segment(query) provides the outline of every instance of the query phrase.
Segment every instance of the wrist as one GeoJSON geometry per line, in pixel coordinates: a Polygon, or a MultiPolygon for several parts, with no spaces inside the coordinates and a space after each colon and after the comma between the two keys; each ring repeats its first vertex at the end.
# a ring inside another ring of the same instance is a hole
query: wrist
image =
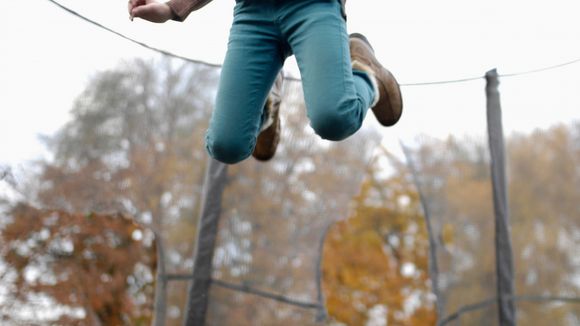
{"type": "Polygon", "coordinates": [[[170,14],[169,19],[172,20],[177,21],[181,21],[180,17],[178,15],[174,9],[171,5],[171,1],[168,1],[164,3],[165,5],[169,10],[170,14]]]}

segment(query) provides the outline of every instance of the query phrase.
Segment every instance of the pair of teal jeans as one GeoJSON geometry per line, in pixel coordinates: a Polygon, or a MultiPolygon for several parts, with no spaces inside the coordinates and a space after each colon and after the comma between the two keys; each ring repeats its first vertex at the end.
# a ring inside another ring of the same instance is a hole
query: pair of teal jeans
{"type": "Polygon", "coordinates": [[[255,146],[262,122],[263,109],[270,89],[288,56],[295,55],[302,81],[307,113],[311,126],[318,135],[324,139],[336,141],[342,140],[355,133],[361,126],[375,93],[371,79],[365,72],[352,70],[346,22],[341,13],[340,0],[237,0],[234,10],[234,18],[230,33],[227,51],[222,68],[214,109],[206,136],[206,146],[209,153],[216,160],[230,164],[239,162],[250,156],[255,146]]]}

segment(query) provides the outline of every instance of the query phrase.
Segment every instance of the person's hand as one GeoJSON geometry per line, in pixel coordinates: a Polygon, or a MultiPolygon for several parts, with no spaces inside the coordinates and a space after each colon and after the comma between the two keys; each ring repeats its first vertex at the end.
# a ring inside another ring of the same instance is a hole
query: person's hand
{"type": "Polygon", "coordinates": [[[170,8],[167,4],[153,0],[129,0],[128,4],[128,8],[131,21],[135,17],[143,19],[151,22],[158,23],[163,23],[172,18],[172,12],[170,8]]]}

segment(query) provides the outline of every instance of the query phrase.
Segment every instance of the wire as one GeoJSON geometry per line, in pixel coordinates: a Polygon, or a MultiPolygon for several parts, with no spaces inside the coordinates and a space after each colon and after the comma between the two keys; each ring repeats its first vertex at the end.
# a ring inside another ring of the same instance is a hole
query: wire
{"type": "Polygon", "coordinates": [[[251,294],[270,299],[280,302],[300,307],[306,309],[311,309],[320,310],[322,306],[318,303],[306,302],[291,299],[281,295],[274,294],[247,286],[248,285],[239,285],[215,279],[212,279],[212,283],[218,286],[232,290],[251,294]]]}
{"type": "MultiPolygon", "coordinates": [[[[513,73],[498,74],[498,78],[505,78],[514,77],[532,74],[560,68],[580,62],[580,58],[566,62],[552,65],[539,68],[513,73]]],[[[451,80],[439,81],[428,82],[408,83],[403,83],[399,86],[416,86],[435,85],[456,83],[460,83],[483,79],[486,77],[484,76],[480,76],[478,77],[472,77],[468,78],[451,80]]]]}
{"type": "MultiPolygon", "coordinates": [[[[143,42],[136,40],[103,25],[65,6],[54,0],[47,0],[67,12],[83,20],[120,37],[148,49],[162,54],[168,56],[180,59],[184,61],[216,68],[221,68],[220,64],[209,63],[201,60],[198,60],[172,53],[168,51],[151,46],[143,42]]],[[[499,74],[498,78],[521,76],[555,69],[574,64],[580,62],[580,58],[566,62],[552,65],[520,72],[514,73],[499,74]]],[[[474,81],[485,78],[485,76],[476,76],[466,78],[458,79],[407,83],[400,83],[400,86],[424,86],[460,83],[474,81]]],[[[293,81],[301,81],[301,78],[289,77],[285,77],[286,80],[293,81]]]]}
{"type": "Polygon", "coordinates": [[[435,81],[425,82],[403,83],[400,83],[400,86],[419,86],[438,85],[447,84],[460,83],[473,81],[485,78],[484,76],[479,76],[475,77],[472,77],[460,79],[448,80],[435,81]]]}
{"type": "MultiPolygon", "coordinates": [[[[217,286],[231,290],[252,294],[261,297],[274,300],[283,303],[300,307],[306,309],[314,309],[319,310],[323,308],[320,303],[308,302],[296,300],[280,295],[257,289],[244,284],[236,284],[217,279],[211,278],[211,282],[217,286]]],[[[181,274],[165,274],[165,280],[170,281],[189,281],[193,279],[193,275],[181,274]]]]}
{"type": "Polygon", "coordinates": [[[580,62],[580,58],[566,62],[553,65],[535,69],[516,73],[500,74],[499,77],[512,77],[530,74],[541,72],[549,70],[553,70],[559,68],[570,65],[580,62]]]}
{"type": "MultiPolygon", "coordinates": [[[[501,298],[515,302],[526,302],[535,303],[554,302],[569,303],[571,304],[576,303],[580,304],[580,297],[553,296],[547,295],[520,295],[516,296],[501,296],[501,298]]],[[[495,296],[473,304],[464,305],[460,309],[444,318],[436,324],[439,326],[443,326],[469,312],[486,308],[497,303],[500,297],[495,296]]]]}
{"type": "Polygon", "coordinates": [[[148,49],[153,51],[158,52],[164,55],[176,58],[192,63],[199,64],[211,67],[219,68],[222,65],[210,63],[204,61],[193,59],[172,53],[168,51],[154,47],[140,41],[138,41],[123,34],[105,26],[93,20],[86,17],[54,0],[47,0],[63,10],[85,21],[120,37],[148,49]]]}

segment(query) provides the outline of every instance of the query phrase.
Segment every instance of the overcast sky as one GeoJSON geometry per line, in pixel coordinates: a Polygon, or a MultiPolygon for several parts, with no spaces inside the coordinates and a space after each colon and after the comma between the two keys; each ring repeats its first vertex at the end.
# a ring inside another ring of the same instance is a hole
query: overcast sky
{"type": "MultiPolygon", "coordinates": [[[[484,76],[487,70],[497,68],[500,74],[513,73],[580,59],[580,0],[488,0],[484,1],[450,0],[395,1],[379,0],[348,0],[347,7],[349,32],[361,32],[367,35],[380,59],[402,84],[484,76]]],[[[3,1],[3,17],[0,21],[0,104],[2,115],[0,164],[18,165],[26,160],[44,155],[37,138],[38,134],[51,134],[66,122],[74,99],[86,85],[88,78],[95,72],[116,66],[121,60],[139,57],[157,57],[154,53],[89,24],[65,12],[46,0],[3,1]]],[[[185,23],[171,22],[161,25],[139,21],[129,22],[126,0],[60,0],[62,4],[94,20],[135,39],[180,55],[214,63],[221,63],[225,52],[234,0],[216,0],[203,9],[192,14],[185,23]]],[[[484,80],[436,86],[403,86],[405,109],[403,119],[396,127],[385,130],[385,141],[395,144],[399,137],[405,139],[420,133],[442,135],[448,132],[482,134],[485,127],[484,80]]],[[[580,62],[547,72],[502,79],[500,90],[507,132],[544,128],[559,122],[569,122],[580,119],[580,62]]],[[[294,61],[290,59],[285,68],[292,75],[299,76],[294,61]]]]}

